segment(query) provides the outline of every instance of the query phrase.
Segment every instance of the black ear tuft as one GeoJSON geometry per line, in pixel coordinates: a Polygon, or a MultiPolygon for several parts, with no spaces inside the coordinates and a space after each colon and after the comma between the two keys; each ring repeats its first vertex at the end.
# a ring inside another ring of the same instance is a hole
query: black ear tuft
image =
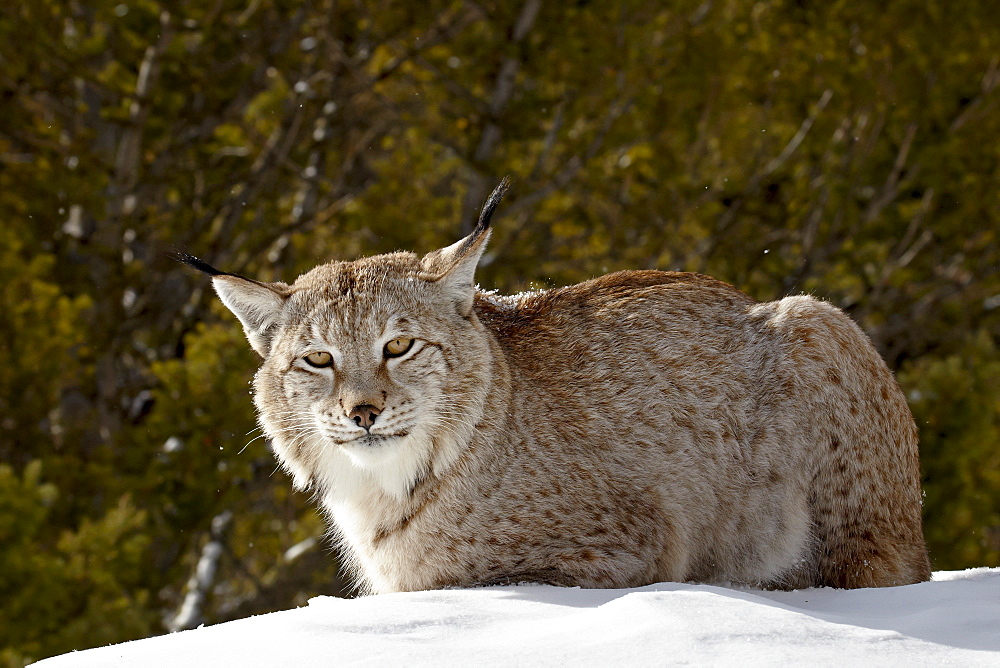
{"type": "Polygon", "coordinates": [[[183,263],[211,276],[232,275],[219,270],[200,259],[192,255],[178,251],[170,251],[169,256],[174,260],[183,263]]]}
{"type": "Polygon", "coordinates": [[[485,202],[481,211],[476,229],[474,230],[473,237],[477,236],[489,228],[490,220],[494,212],[510,186],[511,180],[509,176],[505,176],[491,194],[485,202]]]}

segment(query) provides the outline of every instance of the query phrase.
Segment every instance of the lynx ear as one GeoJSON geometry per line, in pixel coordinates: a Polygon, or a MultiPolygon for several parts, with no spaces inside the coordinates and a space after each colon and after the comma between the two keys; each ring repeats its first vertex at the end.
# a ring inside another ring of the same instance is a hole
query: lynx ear
{"type": "Polygon", "coordinates": [[[212,276],[213,285],[222,302],[235,314],[240,321],[251,346],[263,357],[267,357],[274,333],[274,327],[280,316],[289,293],[289,286],[283,283],[265,283],[246,278],[242,276],[221,271],[196,257],[183,253],[173,253],[173,258],[212,276]]]}
{"type": "Polygon", "coordinates": [[[286,302],[288,285],[281,283],[262,283],[231,274],[221,274],[213,277],[213,284],[221,300],[237,317],[240,321],[250,344],[262,357],[266,357],[269,352],[277,323],[286,302]]]}
{"type": "Polygon", "coordinates": [[[471,312],[475,289],[474,274],[479,261],[486,248],[491,231],[489,226],[492,215],[509,186],[510,180],[506,176],[489,197],[483,207],[476,227],[470,235],[447,247],[429,253],[421,260],[422,268],[431,280],[442,286],[455,302],[459,313],[466,317],[471,312]]]}
{"type": "Polygon", "coordinates": [[[429,280],[440,286],[455,303],[460,314],[466,317],[470,313],[475,293],[475,271],[482,254],[485,250],[490,233],[489,228],[479,232],[478,228],[473,234],[448,247],[431,252],[422,259],[422,265],[429,280]]]}

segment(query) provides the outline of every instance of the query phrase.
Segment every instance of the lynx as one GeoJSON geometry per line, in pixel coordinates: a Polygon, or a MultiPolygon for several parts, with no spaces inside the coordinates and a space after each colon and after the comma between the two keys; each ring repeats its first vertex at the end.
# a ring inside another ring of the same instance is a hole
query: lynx
{"type": "Polygon", "coordinates": [[[190,255],[180,259],[212,275],[217,294],[242,324],[251,345],[264,359],[253,383],[260,424],[296,487],[315,492],[361,590],[376,593],[526,581],[593,588],[624,588],[664,581],[710,582],[771,588],[895,586],[927,580],[931,572],[922,533],[916,428],[903,394],[868,338],[841,310],[806,295],[760,304],[730,285],[693,272],[623,271],[562,288],[505,297],[478,290],[473,276],[490,234],[489,220],[506,187],[503,183],[485,203],[477,227],[466,239],[424,255],[400,252],[318,266],[290,284],[260,282],[218,270],[190,255]]]}

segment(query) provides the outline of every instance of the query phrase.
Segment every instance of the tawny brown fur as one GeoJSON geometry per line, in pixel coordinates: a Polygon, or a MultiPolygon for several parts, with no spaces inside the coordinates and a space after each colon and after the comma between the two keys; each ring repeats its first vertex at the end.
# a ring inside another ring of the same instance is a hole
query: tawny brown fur
{"type": "Polygon", "coordinates": [[[400,253],[320,266],[289,285],[257,283],[228,274],[214,276],[220,296],[242,321],[252,344],[265,357],[254,384],[261,424],[298,487],[315,489],[362,589],[383,592],[526,580],[587,587],[629,587],[667,580],[733,583],[782,588],[814,586],[857,587],[901,585],[929,579],[929,565],[922,536],[916,429],[901,390],[865,335],[841,310],[805,295],[759,304],[737,289],[703,275],[650,271],[620,272],[564,288],[507,297],[477,292],[471,279],[489,232],[479,228],[471,237],[423,257],[400,253]],[[378,412],[370,433],[348,416],[359,405],[378,412]],[[384,344],[396,338],[415,341],[402,357],[387,357],[384,344]],[[303,359],[315,352],[332,354],[332,367],[315,369],[303,359]]]}

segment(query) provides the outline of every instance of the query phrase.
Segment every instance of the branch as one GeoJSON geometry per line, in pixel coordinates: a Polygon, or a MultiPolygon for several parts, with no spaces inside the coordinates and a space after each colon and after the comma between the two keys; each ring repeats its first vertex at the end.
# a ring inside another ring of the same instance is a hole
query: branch
{"type": "Polygon", "coordinates": [[[138,180],[142,138],[144,127],[149,114],[149,98],[158,78],[160,61],[173,37],[170,14],[165,11],[160,14],[160,34],[157,43],[147,47],[138,72],[134,97],[130,105],[128,124],[123,131],[115,158],[114,173],[115,185],[110,204],[112,216],[128,215],[135,206],[128,202],[138,180]]]}
{"type": "Polygon", "coordinates": [[[808,116],[803,121],[796,133],[780,153],[765,166],[758,180],[761,180],[781,168],[794,153],[808,134],[818,116],[825,108],[833,97],[833,89],[826,89],[821,96],[808,116]]]}
{"type": "Polygon", "coordinates": [[[352,595],[352,585],[336,565],[336,560],[317,538],[310,538],[286,550],[283,559],[278,560],[263,584],[258,582],[252,593],[240,599],[223,603],[218,611],[218,621],[229,621],[288,607],[296,604],[296,599],[304,593],[310,596],[323,595],[346,598],[352,595]]]}
{"type": "Polygon", "coordinates": [[[976,96],[954,120],[949,127],[949,133],[953,133],[961,129],[983,103],[984,99],[994,91],[1000,84],[1000,56],[994,55],[982,79],[980,95],[976,96]]]}
{"type": "Polygon", "coordinates": [[[714,233],[700,243],[695,249],[694,260],[700,265],[697,270],[702,271],[706,261],[735,220],[747,199],[752,195],[756,194],[764,180],[783,166],[800,146],[810,131],[819,115],[829,103],[833,95],[832,89],[826,89],[800,125],[798,130],[778,155],[752,176],[743,192],[733,200],[731,204],[716,222],[714,233]]]}
{"type": "Polygon", "coordinates": [[[415,59],[419,54],[452,38],[456,34],[481,17],[480,13],[476,11],[462,13],[464,6],[440,18],[422,35],[414,40],[412,44],[400,55],[387,64],[372,77],[371,82],[375,83],[389,77],[405,63],[415,59]]]}
{"type": "Polygon", "coordinates": [[[226,510],[214,517],[211,524],[210,539],[203,548],[195,570],[187,584],[188,591],[180,607],[174,617],[168,620],[166,625],[171,632],[195,628],[204,621],[202,610],[207,593],[214,583],[219,559],[224,550],[224,539],[232,523],[233,512],[226,510]]]}
{"type": "Polygon", "coordinates": [[[511,216],[520,214],[518,222],[512,226],[508,226],[509,231],[504,237],[504,241],[493,250],[487,252],[480,264],[487,267],[494,258],[504,256],[507,250],[516,240],[530,220],[529,212],[536,204],[554,192],[565,188],[579,173],[582,169],[601,149],[607,136],[614,124],[634,103],[631,97],[611,104],[603,120],[600,128],[584,151],[571,155],[547,184],[519,198],[506,207],[506,214],[511,216]]]}
{"type": "MultiPolygon", "coordinates": [[[[516,78],[520,65],[520,59],[515,55],[509,55],[503,60],[496,78],[493,93],[488,104],[489,118],[482,130],[479,142],[472,156],[473,174],[463,202],[461,220],[463,234],[470,233],[476,222],[479,208],[488,190],[487,176],[479,171],[479,167],[486,165],[492,157],[501,138],[502,132],[499,121],[514,91],[516,78]]],[[[507,47],[512,48],[524,40],[533,25],[541,6],[541,0],[526,0],[516,21],[507,47]]]]}
{"type": "Polygon", "coordinates": [[[902,239],[890,253],[882,268],[878,281],[873,287],[868,302],[870,308],[876,308],[879,301],[888,288],[890,280],[893,274],[909,265],[921,251],[934,238],[931,230],[925,228],[917,237],[917,232],[921,227],[933,203],[935,192],[933,188],[928,188],[924,194],[919,207],[914,214],[902,239]]]}
{"type": "MultiPolygon", "coordinates": [[[[911,123],[907,128],[906,134],[901,144],[892,168],[878,196],[874,198],[863,214],[863,219],[865,223],[874,221],[889,204],[896,199],[900,191],[900,177],[906,164],[911,147],[917,131],[917,123],[911,123]]],[[[911,180],[918,170],[913,168],[909,175],[911,180]]]]}

